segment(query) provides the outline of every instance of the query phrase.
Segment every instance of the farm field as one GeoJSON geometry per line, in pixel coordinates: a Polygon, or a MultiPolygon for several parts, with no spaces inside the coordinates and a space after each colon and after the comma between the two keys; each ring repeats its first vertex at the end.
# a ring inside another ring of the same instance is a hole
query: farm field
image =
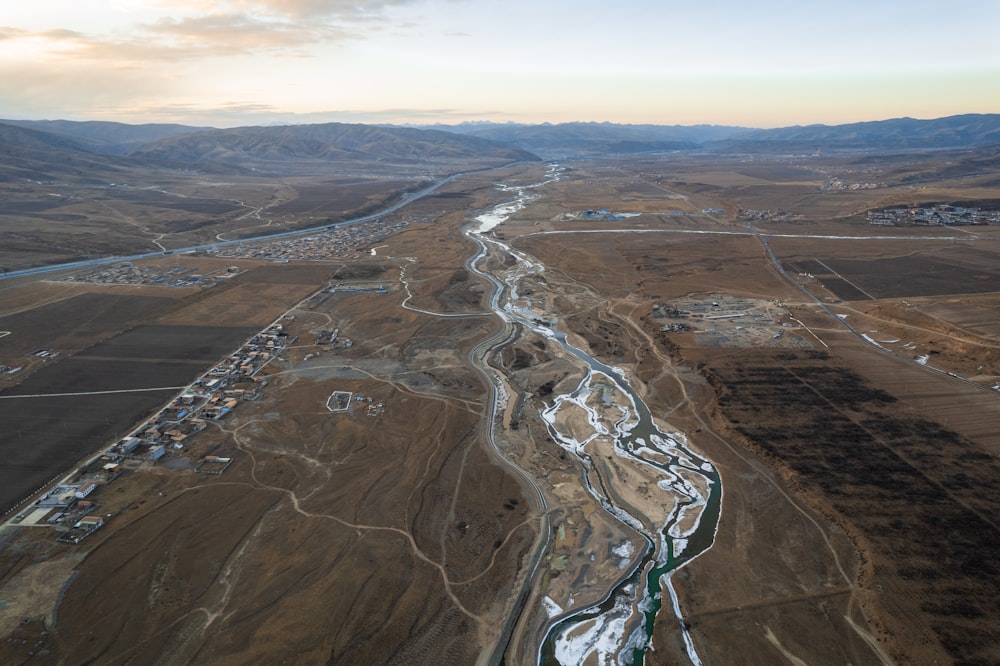
{"type": "Polygon", "coordinates": [[[921,311],[931,316],[982,335],[994,338],[1000,337],[1000,301],[994,296],[977,299],[968,299],[964,301],[954,299],[920,302],[915,306],[921,311]]]}
{"type": "MultiPolygon", "coordinates": [[[[177,392],[176,388],[162,390],[113,394],[9,399],[6,392],[0,393],[0,426],[4,431],[2,446],[4,461],[0,478],[0,509],[6,513],[24,499],[66,471],[74,463],[93,454],[127,432],[138,420],[150,414],[177,392]]],[[[176,381],[192,380],[198,370],[188,365],[175,369],[176,381]]],[[[109,382],[110,386],[128,386],[123,383],[109,382]]],[[[48,390],[50,385],[38,384],[39,389],[48,390]]]]}
{"type": "MultiPolygon", "coordinates": [[[[849,284],[856,284],[873,298],[892,298],[951,295],[994,292],[1000,276],[1000,268],[982,269],[968,266],[945,257],[910,256],[903,258],[890,258],[874,261],[861,261],[841,258],[824,260],[824,264],[847,280],[849,284]]],[[[845,300],[859,300],[852,298],[841,297],[845,300]]]]}
{"type": "MultiPolygon", "coordinates": [[[[139,321],[148,320],[176,305],[176,300],[167,296],[100,293],[85,293],[73,295],[75,287],[62,289],[55,287],[62,299],[33,307],[25,302],[22,310],[14,314],[0,316],[0,329],[11,333],[0,342],[0,361],[12,366],[36,348],[47,347],[66,353],[77,351],[109,334],[139,321]]],[[[23,290],[25,299],[35,297],[34,290],[23,290]]]]}
{"type": "Polygon", "coordinates": [[[139,326],[64,359],[56,359],[38,370],[21,383],[0,392],[0,429],[7,434],[4,439],[5,456],[10,463],[3,466],[1,508],[5,512],[19,500],[82,458],[123,435],[134,425],[258,329],[245,327],[187,327],[139,326]],[[87,394],[108,391],[121,393],[94,395],[87,394]]]}

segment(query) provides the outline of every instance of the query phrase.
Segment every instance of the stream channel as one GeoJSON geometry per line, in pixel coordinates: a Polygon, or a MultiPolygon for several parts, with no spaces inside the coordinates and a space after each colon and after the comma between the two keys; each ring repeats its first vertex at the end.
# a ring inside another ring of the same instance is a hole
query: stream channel
{"type": "Polygon", "coordinates": [[[566,333],[557,329],[557,323],[531,310],[531,301],[517,296],[520,279],[545,271],[542,263],[496,239],[489,231],[526,206],[535,195],[531,191],[559,179],[561,168],[552,164],[545,181],[529,186],[498,186],[515,197],[474,218],[478,224],[465,233],[480,246],[480,251],[469,263],[471,269],[494,284],[489,306],[507,323],[517,323],[549,339],[587,366],[586,376],[572,392],[558,396],[542,413],[551,438],[583,464],[585,489],[610,514],[643,537],[645,544],[642,553],[629,553],[630,563],[598,604],[565,610],[546,597],[551,622],[536,659],[542,664],[579,664],[596,655],[598,663],[643,664],[646,651],[652,647],[653,624],[667,593],[691,663],[701,663],[682,616],[670,577],[677,569],[711,547],[719,519],[722,491],[720,477],[710,461],[690,449],[683,433],[660,431],[647,405],[626,381],[624,371],[604,364],[567,341],[566,333]],[[616,504],[615,477],[601,474],[587,447],[597,436],[613,440],[614,455],[655,474],[657,490],[663,492],[662,512],[639,512],[616,504]],[[560,409],[584,409],[594,433],[582,442],[560,429],[560,409]],[[514,267],[494,271],[478,266],[491,249],[516,259],[514,267]]]}

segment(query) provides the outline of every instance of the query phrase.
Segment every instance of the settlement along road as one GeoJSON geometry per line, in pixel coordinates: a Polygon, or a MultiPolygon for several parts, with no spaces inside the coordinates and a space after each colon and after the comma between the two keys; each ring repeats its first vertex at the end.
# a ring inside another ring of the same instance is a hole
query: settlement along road
{"type": "Polygon", "coordinates": [[[431,194],[443,186],[460,177],[470,174],[497,170],[509,167],[518,163],[514,162],[500,166],[468,171],[449,175],[418,191],[404,195],[398,202],[386,208],[371,214],[331,224],[326,224],[290,231],[260,235],[232,240],[202,244],[162,251],[98,258],[7,272],[0,275],[0,279],[34,276],[58,271],[79,269],[128,261],[134,261],[159,256],[209,250],[258,241],[283,239],[370,221],[396,212],[408,205],[431,194]]]}

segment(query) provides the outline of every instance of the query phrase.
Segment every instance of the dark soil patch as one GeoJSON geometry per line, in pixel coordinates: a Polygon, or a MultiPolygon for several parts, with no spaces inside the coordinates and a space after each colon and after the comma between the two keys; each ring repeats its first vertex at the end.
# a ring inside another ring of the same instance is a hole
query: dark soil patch
{"type": "Polygon", "coordinates": [[[859,289],[845,280],[840,278],[823,276],[820,280],[824,286],[840,299],[846,301],[853,301],[872,300],[869,296],[859,289]]]}
{"type": "MultiPolygon", "coordinates": [[[[876,260],[824,259],[824,263],[877,298],[892,298],[982,293],[1000,290],[1000,270],[966,266],[936,258],[915,256],[880,259],[876,260]]],[[[853,298],[844,300],[858,300],[853,298]]]]}
{"type": "Polygon", "coordinates": [[[42,398],[0,399],[0,459],[0,514],[4,513],[25,497],[67,470],[78,461],[118,437],[124,435],[135,422],[156,409],[177,391],[171,390],[149,392],[42,398]]]}
{"type": "Polygon", "coordinates": [[[4,355],[23,355],[41,347],[50,347],[59,351],[74,350],[82,347],[80,340],[92,342],[137,321],[148,320],[176,305],[177,301],[173,298],[146,296],[126,296],[106,294],[88,293],[0,318],[0,330],[11,331],[11,335],[0,340],[0,349],[4,355]]]}
{"type": "Polygon", "coordinates": [[[291,284],[313,284],[319,287],[327,282],[332,272],[330,265],[320,264],[281,264],[253,269],[237,278],[240,283],[291,284]]]}
{"type": "Polygon", "coordinates": [[[1000,464],[969,441],[937,423],[916,419],[895,410],[893,397],[866,384],[862,378],[843,368],[803,355],[758,352],[731,362],[710,363],[709,376],[718,393],[721,410],[756,450],[795,473],[806,492],[819,494],[837,513],[858,529],[873,547],[874,577],[866,582],[883,590],[881,599],[892,615],[913,631],[931,631],[958,663],[996,663],[1000,656],[1000,636],[983,637],[983,617],[1000,617],[1000,534],[995,517],[1000,506],[1000,464]]]}
{"type": "MultiPolygon", "coordinates": [[[[29,493],[71,467],[77,461],[127,433],[130,428],[176,393],[176,388],[161,391],[44,397],[0,398],[0,512],[4,512],[29,493]]],[[[92,347],[84,354],[58,360],[42,368],[20,384],[3,392],[0,396],[29,396],[183,386],[194,379],[227,353],[235,349],[257,329],[241,327],[199,327],[141,326],[92,347]]]]}
{"type": "Polygon", "coordinates": [[[245,340],[257,332],[258,328],[244,327],[143,325],[125,332],[81,352],[77,357],[91,357],[125,359],[169,359],[173,361],[216,361],[236,348],[245,340]]]}

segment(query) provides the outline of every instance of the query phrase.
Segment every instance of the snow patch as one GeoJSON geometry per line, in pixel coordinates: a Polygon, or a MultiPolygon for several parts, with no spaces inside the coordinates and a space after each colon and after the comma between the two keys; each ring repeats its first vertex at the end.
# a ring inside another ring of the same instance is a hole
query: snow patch
{"type": "Polygon", "coordinates": [[[890,351],[884,347],[871,337],[866,334],[861,334],[861,337],[865,339],[868,343],[884,351],[890,351]]]}

